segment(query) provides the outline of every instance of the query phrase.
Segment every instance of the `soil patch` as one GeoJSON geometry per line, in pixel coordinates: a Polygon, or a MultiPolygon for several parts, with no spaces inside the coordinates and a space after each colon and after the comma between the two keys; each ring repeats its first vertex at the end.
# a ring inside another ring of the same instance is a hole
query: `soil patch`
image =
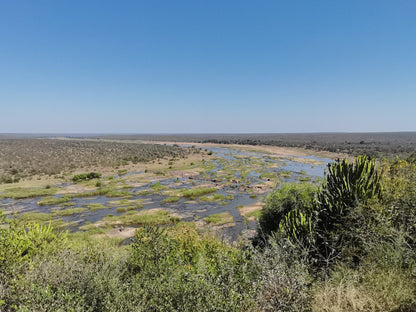
{"type": "Polygon", "coordinates": [[[121,227],[111,230],[107,231],[106,233],[102,234],[95,235],[96,238],[106,238],[104,237],[111,238],[115,238],[126,239],[134,236],[136,232],[137,228],[131,227],[122,227],[121,225],[121,227]]]}
{"type": "Polygon", "coordinates": [[[245,217],[248,216],[248,220],[251,221],[256,219],[254,215],[252,215],[254,212],[260,210],[264,205],[264,203],[261,203],[259,202],[257,203],[239,208],[240,214],[245,217]]]}

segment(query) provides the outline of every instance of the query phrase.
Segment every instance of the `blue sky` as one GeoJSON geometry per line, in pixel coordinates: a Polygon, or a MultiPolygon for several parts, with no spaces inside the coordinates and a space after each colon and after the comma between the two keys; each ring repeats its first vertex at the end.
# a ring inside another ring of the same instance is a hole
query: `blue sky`
{"type": "Polygon", "coordinates": [[[107,1],[45,0],[32,1],[6,0],[0,2],[0,132],[141,133],[338,132],[383,131],[416,131],[416,1],[350,0],[306,1],[230,1],[179,1],[107,1]]]}

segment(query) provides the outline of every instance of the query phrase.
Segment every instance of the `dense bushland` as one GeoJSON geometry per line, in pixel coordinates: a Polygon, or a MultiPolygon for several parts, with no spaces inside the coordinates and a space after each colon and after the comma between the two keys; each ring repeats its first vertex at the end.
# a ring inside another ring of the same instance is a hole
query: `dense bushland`
{"type": "Polygon", "coordinates": [[[345,153],[357,156],[360,155],[367,155],[378,158],[389,157],[395,157],[392,155],[399,155],[406,157],[415,152],[416,152],[416,132],[391,132],[389,133],[318,133],[276,134],[200,134],[178,135],[113,135],[101,136],[102,138],[125,139],[133,139],[157,141],[169,141],[186,142],[205,143],[228,144],[267,145],[287,147],[296,147],[320,151],[324,150],[330,152],[345,153]]]}
{"type": "Polygon", "coordinates": [[[130,163],[147,162],[156,160],[162,158],[179,158],[184,157],[189,154],[190,150],[176,146],[170,146],[158,144],[143,144],[102,141],[82,140],[38,139],[0,139],[0,183],[9,183],[18,182],[21,178],[30,177],[36,175],[53,175],[60,174],[83,168],[87,170],[96,167],[112,167],[130,163]]]}
{"type": "Polygon", "coordinates": [[[200,234],[192,224],[181,223],[168,227],[143,227],[137,231],[133,245],[117,247],[111,240],[98,242],[87,236],[57,232],[49,226],[32,225],[23,227],[17,220],[2,220],[0,231],[0,311],[290,311],[414,311],[416,307],[416,164],[412,158],[379,163],[366,157],[360,157],[353,163],[339,161],[329,165],[325,182],[319,187],[303,183],[286,185],[268,196],[259,223],[259,234],[254,243],[242,241],[232,246],[208,234],[200,234]]]}

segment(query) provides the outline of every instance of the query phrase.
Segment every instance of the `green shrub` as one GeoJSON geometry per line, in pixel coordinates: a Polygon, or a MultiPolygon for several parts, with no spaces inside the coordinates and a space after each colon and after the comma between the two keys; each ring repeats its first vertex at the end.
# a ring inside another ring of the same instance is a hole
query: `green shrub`
{"type": "Polygon", "coordinates": [[[250,281],[251,276],[244,261],[246,259],[241,251],[230,247],[215,239],[199,236],[194,228],[186,225],[180,225],[168,231],[161,228],[143,228],[136,232],[136,241],[133,245],[129,261],[129,275],[133,277],[132,291],[142,302],[143,310],[156,311],[250,311],[255,307],[252,298],[254,290],[250,281]]]}
{"type": "Polygon", "coordinates": [[[274,311],[303,312],[311,311],[311,302],[312,296],[310,286],[313,279],[308,271],[309,267],[307,262],[303,260],[302,255],[298,253],[296,249],[287,247],[284,240],[277,241],[271,239],[262,250],[254,250],[250,255],[251,260],[250,265],[252,270],[256,270],[257,283],[255,284],[256,290],[256,307],[255,311],[274,311]]]}
{"type": "Polygon", "coordinates": [[[295,214],[293,213],[311,214],[314,207],[314,199],[317,189],[318,188],[310,184],[285,184],[278,190],[269,194],[266,199],[266,204],[262,209],[259,221],[260,230],[263,235],[269,235],[273,232],[279,231],[282,227],[284,222],[287,221],[288,215],[290,213],[295,214]]]}
{"type": "Polygon", "coordinates": [[[8,228],[0,228],[0,273],[8,270],[13,265],[26,261],[36,254],[52,251],[53,249],[66,240],[66,233],[57,234],[53,233],[51,225],[41,225],[37,223],[32,223],[22,226],[15,222],[8,222],[8,228]]]}
{"type": "Polygon", "coordinates": [[[93,179],[96,179],[101,177],[101,173],[89,172],[91,173],[85,173],[76,175],[71,179],[75,182],[85,181],[93,179]]]}
{"type": "Polygon", "coordinates": [[[12,281],[5,302],[6,310],[31,311],[114,311],[118,310],[129,311],[135,311],[134,298],[126,295],[128,291],[127,284],[120,278],[123,274],[124,264],[123,259],[118,256],[110,255],[112,250],[104,246],[100,247],[105,251],[100,251],[94,246],[78,250],[64,244],[67,249],[58,249],[52,257],[34,256],[31,265],[12,281]]]}
{"type": "Polygon", "coordinates": [[[408,160],[402,160],[398,159],[384,164],[384,171],[385,173],[382,180],[383,190],[383,202],[382,211],[380,211],[392,224],[395,228],[404,230],[407,234],[407,242],[414,248],[416,248],[416,163],[412,157],[408,160]]]}

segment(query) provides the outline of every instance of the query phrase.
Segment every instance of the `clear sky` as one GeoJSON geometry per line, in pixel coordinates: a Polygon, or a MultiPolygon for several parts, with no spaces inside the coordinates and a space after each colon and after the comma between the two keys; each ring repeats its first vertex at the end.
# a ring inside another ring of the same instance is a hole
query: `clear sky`
{"type": "Polygon", "coordinates": [[[2,0],[0,4],[0,132],[141,133],[226,133],[251,132],[416,131],[416,1],[316,0],[293,1],[195,0],[98,1],[82,0],[2,0]]]}

